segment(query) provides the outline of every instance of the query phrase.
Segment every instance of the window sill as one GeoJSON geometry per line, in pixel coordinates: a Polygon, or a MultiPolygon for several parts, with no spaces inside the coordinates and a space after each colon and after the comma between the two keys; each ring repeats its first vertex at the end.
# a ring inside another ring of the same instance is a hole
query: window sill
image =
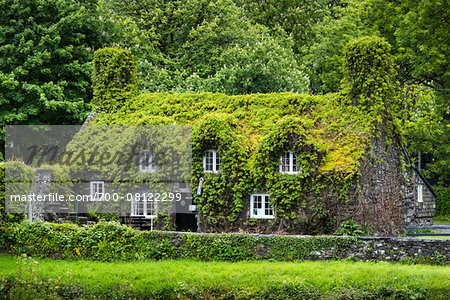
{"type": "Polygon", "coordinates": [[[133,215],[130,215],[131,218],[136,217],[144,219],[153,219],[157,218],[157,215],[137,215],[131,214],[133,215]]]}
{"type": "Polygon", "coordinates": [[[276,217],[274,216],[258,216],[252,215],[254,216],[250,216],[250,218],[257,219],[273,219],[276,217]]]}

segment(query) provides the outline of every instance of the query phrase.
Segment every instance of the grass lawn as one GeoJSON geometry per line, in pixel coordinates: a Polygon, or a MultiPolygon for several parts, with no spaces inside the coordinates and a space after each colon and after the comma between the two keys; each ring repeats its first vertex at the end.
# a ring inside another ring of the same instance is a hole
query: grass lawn
{"type": "Polygon", "coordinates": [[[379,262],[322,261],[274,262],[267,261],[207,262],[176,260],[117,262],[98,262],[83,260],[71,261],[44,259],[38,259],[36,264],[26,259],[27,263],[18,263],[18,258],[7,255],[0,255],[0,275],[4,277],[9,275],[18,276],[19,265],[27,267],[21,269],[29,270],[29,265],[33,263],[34,276],[40,279],[61,277],[61,281],[79,285],[88,290],[116,290],[122,288],[128,289],[140,298],[158,295],[165,290],[170,297],[175,297],[177,292],[183,295],[199,294],[207,296],[230,293],[241,296],[265,292],[269,294],[271,288],[289,285],[298,286],[314,291],[322,296],[327,295],[331,298],[352,290],[356,295],[382,289],[393,289],[407,291],[412,295],[421,295],[427,298],[439,298],[446,299],[450,294],[450,267],[422,265],[407,265],[379,262]]]}
{"type": "Polygon", "coordinates": [[[439,215],[441,216],[435,216],[433,222],[433,224],[437,225],[442,224],[446,224],[446,225],[450,224],[450,216],[444,215],[446,216],[439,215]]]}

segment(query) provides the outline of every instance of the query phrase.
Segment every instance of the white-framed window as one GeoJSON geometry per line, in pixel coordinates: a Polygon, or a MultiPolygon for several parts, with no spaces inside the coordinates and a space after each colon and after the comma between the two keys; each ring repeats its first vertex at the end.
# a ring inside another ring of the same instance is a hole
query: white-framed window
{"type": "Polygon", "coordinates": [[[417,196],[418,202],[423,202],[423,187],[422,185],[418,185],[417,188],[417,196]]]}
{"type": "Polygon", "coordinates": [[[203,166],[204,172],[209,172],[216,173],[219,171],[221,162],[220,158],[220,154],[214,150],[206,150],[203,159],[203,166]]]}
{"type": "Polygon", "coordinates": [[[152,173],[156,171],[156,165],[153,153],[151,151],[147,150],[141,150],[139,153],[139,171],[142,172],[148,173],[152,173]]]}
{"type": "Polygon", "coordinates": [[[250,197],[250,217],[252,218],[265,219],[272,219],[274,218],[272,205],[270,205],[269,194],[251,194],[250,197]]]}
{"type": "Polygon", "coordinates": [[[148,201],[145,199],[135,200],[137,199],[133,197],[131,200],[131,216],[143,216],[146,218],[155,218],[157,214],[157,204],[153,201],[148,201]]]}
{"type": "Polygon", "coordinates": [[[285,151],[281,157],[280,158],[279,172],[281,173],[292,174],[296,174],[300,172],[301,172],[301,166],[298,165],[297,158],[297,153],[290,151],[285,151]]]}
{"type": "Polygon", "coordinates": [[[104,183],[103,181],[91,181],[90,184],[90,191],[91,199],[94,201],[98,201],[102,200],[105,192],[104,183]]]}

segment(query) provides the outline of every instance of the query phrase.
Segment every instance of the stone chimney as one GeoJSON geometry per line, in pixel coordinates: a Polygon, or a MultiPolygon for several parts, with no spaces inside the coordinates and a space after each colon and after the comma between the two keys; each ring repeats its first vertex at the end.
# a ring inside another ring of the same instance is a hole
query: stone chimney
{"type": "Polygon", "coordinates": [[[123,102],[137,94],[137,89],[136,84],[137,80],[136,73],[136,64],[130,51],[112,48],[104,48],[96,51],[93,59],[94,70],[92,78],[93,90],[94,88],[93,102],[99,110],[111,111],[120,107],[123,102]]]}

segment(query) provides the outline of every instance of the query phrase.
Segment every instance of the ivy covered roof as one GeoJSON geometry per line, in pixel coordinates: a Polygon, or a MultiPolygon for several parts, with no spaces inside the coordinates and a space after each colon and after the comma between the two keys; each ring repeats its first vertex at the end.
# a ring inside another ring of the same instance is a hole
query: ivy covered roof
{"type": "Polygon", "coordinates": [[[353,172],[364,151],[366,139],[370,131],[365,113],[350,105],[338,94],[330,94],[322,96],[313,96],[301,94],[287,93],[259,94],[232,96],[215,93],[178,93],[173,94],[163,93],[151,93],[133,97],[109,112],[100,112],[94,122],[95,124],[110,125],[160,125],[164,124],[193,125],[194,133],[197,126],[202,126],[202,119],[217,119],[228,125],[239,138],[240,142],[253,156],[262,140],[287,120],[293,120],[301,126],[301,139],[314,147],[323,154],[319,167],[320,172],[337,171],[353,172]]]}
{"type": "MultiPolygon", "coordinates": [[[[232,96],[216,93],[167,93],[139,94],[136,83],[136,66],[131,54],[127,51],[110,48],[101,49],[95,53],[93,74],[94,97],[93,102],[100,111],[94,122],[98,124],[111,125],[161,125],[166,124],[193,125],[193,159],[208,147],[214,147],[225,152],[232,148],[239,148],[247,165],[244,169],[251,170],[254,166],[271,164],[271,168],[262,167],[263,171],[275,172],[275,165],[271,161],[287,150],[293,150],[299,154],[305,153],[304,161],[315,173],[338,172],[354,173],[363,155],[369,148],[368,139],[382,126],[389,139],[396,137],[399,129],[396,114],[399,109],[393,79],[395,73],[389,44],[377,37],[363,37],[348,44],[344,52],[344,62],[343,69],[345,76],[341,92],[317,96],[289,93],[256,94],[232,96]]],[[[233,161],[230,153],[223,158],[233,161]]]]}

